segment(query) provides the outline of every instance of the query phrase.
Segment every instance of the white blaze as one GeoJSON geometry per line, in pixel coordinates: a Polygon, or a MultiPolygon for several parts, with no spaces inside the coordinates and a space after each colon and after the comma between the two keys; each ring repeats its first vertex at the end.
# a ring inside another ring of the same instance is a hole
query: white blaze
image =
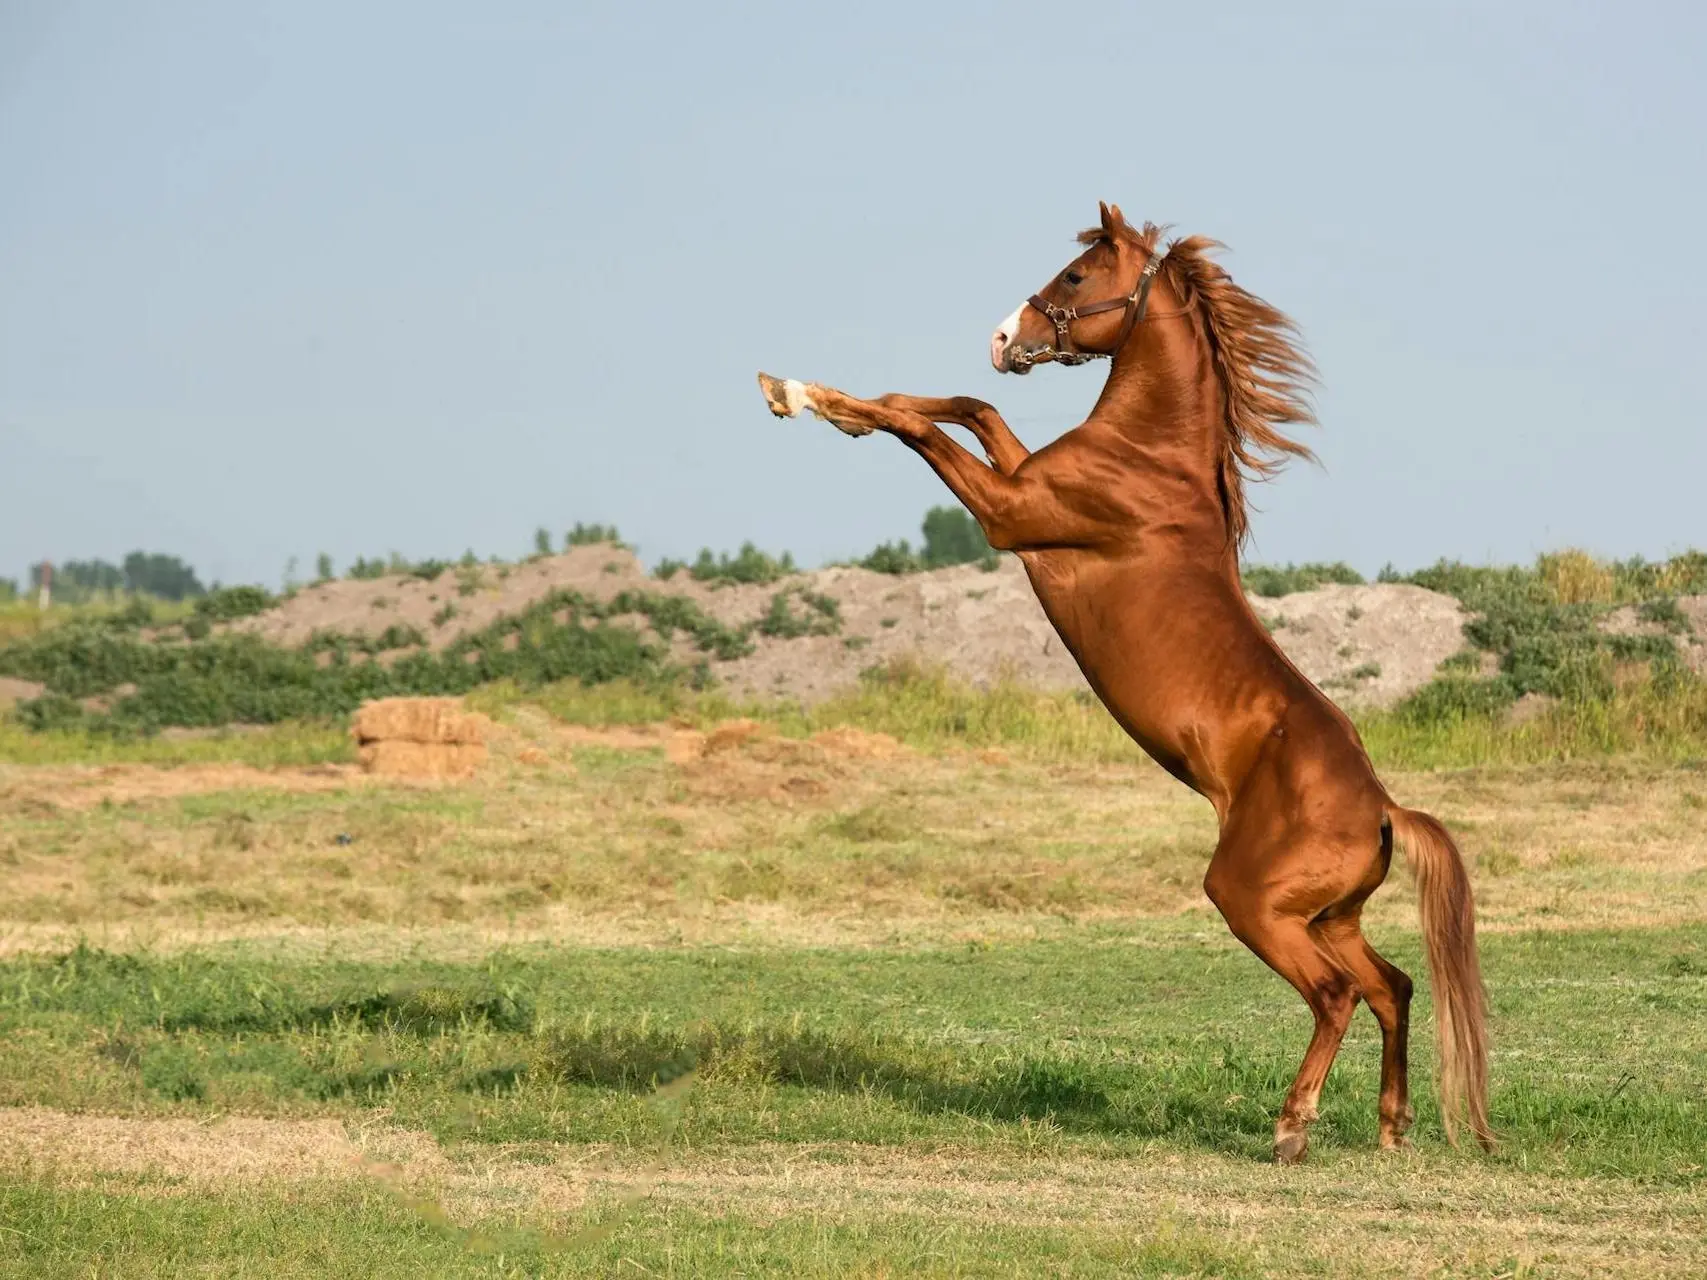
{"type": "Polygon", "coordinates": [[[1019,327],[1027,304],[1023,302],[999,325],[992,336],[990,353],[992,365],[999,371],[1004,371],[1006,351],[1016,339],[1019,327]]]}

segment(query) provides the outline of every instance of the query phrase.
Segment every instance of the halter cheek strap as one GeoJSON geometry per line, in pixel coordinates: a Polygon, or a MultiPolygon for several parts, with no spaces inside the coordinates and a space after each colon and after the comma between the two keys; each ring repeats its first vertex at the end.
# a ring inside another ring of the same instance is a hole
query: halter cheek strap
{"type": "Polygon", "coordinates": [[[1130,295],[1074,308],[1059,307],[1034,294],[1026,302],[1039,311],[1056,327],[1057,346],[1024,357],[1016,356],[1016,365],[1022,357],[1026,366],[1047,361],[1075,366],[1099,358],[1110,358],[1110,353],[1090,353],[1079,351],[1072,342],[1068,326],[1075,320],[1120,309],[1124,310],[1125,317],[1113,351],[1122,349],[1136,324],[1144,318],[1153,283],[1169,251],[1165,248],[1152,251],[1130,295]]]}

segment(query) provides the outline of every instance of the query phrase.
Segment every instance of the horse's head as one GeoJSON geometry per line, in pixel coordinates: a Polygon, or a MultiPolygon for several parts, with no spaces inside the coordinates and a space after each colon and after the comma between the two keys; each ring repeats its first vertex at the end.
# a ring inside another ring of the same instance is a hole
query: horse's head
{"type": "Polygon", "coordinates": [[[1079,235],[1085,250],[1002,322],[991,338],[991,362],[998,372],[1027,373],[1034,364],[1050,361],[1075,365],[1100,356],[1112,356],[1124,343],[1142,312],[1163,254],[1146,247],[1146,238],[1127,224],[1118,207],[1099,202],[1100,225],[1079,235]]]}

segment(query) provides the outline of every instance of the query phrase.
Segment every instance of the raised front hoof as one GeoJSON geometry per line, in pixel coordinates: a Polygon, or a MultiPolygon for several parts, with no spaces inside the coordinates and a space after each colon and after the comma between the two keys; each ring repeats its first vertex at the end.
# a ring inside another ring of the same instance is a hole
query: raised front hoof
{"type": "Polygon", "coordinates": [[[1301,1129],[1277,1132],[1274,1148],[1274,1158],[1277,1165],[1288,1166],[1299,1164],[1305,1159],[1308,1148],[1307,1131],[1301,1129]]]}
{"type": "Polygon", "coordinates": [[[776,417],[795,417],[807,406],[804,385],[797,381],[780,379],[760,371],[757,377],[768,408],[776,417]]]}

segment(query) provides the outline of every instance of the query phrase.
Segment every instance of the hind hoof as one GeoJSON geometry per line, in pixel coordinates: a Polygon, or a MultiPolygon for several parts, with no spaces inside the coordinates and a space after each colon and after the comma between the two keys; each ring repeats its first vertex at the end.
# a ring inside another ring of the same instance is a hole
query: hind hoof
{"type": "Polygon", "coordinates": [[[1308,1137],[1304,1130],[1300,1129],[1296,1131],[1277,1135],[1274,1147],[1274,1158],[1276,1163],[1283,1166],[1289,1166],[1299,1164],[1305,1159],[1308,1148],[1308,1137]]]}

